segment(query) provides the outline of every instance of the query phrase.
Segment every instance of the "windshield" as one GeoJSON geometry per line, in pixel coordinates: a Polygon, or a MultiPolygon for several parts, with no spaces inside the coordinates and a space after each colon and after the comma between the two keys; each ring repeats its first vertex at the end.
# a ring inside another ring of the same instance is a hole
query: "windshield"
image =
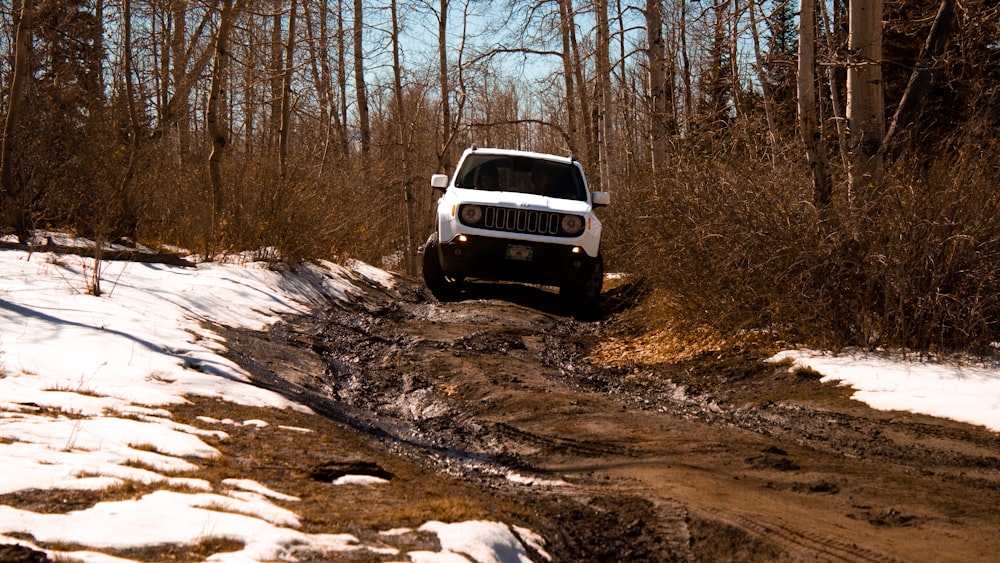
{"type": "Polygon", "coordinates": [[[582,179],[575,165],[526,157],[477,154],[472,154],[465,159],[457,177],[456,186],[463,188],[490,191],[501,191],[536,194],[556,198],[580,201],[586,201],[586,194],[582,179]]]}

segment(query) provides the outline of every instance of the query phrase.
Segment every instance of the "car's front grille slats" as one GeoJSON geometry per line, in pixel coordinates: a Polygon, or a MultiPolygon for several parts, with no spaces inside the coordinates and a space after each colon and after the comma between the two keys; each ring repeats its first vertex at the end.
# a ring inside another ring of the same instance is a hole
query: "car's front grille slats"
{"type": "Polygon", "coordinates": [[[489,206],[484,208],[482,228],[493,230],[551,236],[564,236],[560,231],[560,213],[532,210],[516,209],[510,208],[489,206]]]}

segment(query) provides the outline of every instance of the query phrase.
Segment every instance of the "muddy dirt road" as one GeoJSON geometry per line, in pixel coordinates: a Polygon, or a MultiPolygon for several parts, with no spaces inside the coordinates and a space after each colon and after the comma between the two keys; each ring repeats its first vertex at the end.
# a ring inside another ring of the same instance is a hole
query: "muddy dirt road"
{"type": "Polygon", "coordinates": [[[523,506],[523,524],[545,536],[548,551],[557,561],[983,561],[1000,559],[1000,436],[983,429],[924,416],[873,411],[848,399],[848,390],[818,383],[816,375],[763,362],[766,353],[740,349],[716,351],[682,362],[653,365],[624,362],[613,368],[588,359],[596,345],[624,322],[621,288],[605,296],[603,313],[588,319],[573,318],[553,293],[518,285],[471,285],[456,302],[437,303],[416,284],[401,282],[392,290],[372,289],[365,299],[278,326],[265,335],[228,335],[233,354],[266,385],[306,397],[316,409],[353,430],[362,440],[377,442],[411,462],[523,506]]]}

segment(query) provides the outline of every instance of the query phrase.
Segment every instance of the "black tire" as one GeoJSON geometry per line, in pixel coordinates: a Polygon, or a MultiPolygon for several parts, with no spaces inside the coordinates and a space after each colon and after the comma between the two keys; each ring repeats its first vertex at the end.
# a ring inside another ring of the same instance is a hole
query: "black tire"
{"type": "Polygon", "coordinates": [[[591,305],[596,303],[600,297],[603,287],[604,273],[603,258],[601,254],[598,255],[595,266],[591,274],[583,283],[578,285],[561,287],[560,294],[577,303],[585,305],[591,305]]]}
{"type": "Polygon", "coordinates": [[[422,261],[422,273],[425,284],[434,296],[438,299],[442,301],[453,299],[457,291],[457,282],[447,277],[444,272],[441,265],[436,236],[432,236],[425,246],[422,261]]]}

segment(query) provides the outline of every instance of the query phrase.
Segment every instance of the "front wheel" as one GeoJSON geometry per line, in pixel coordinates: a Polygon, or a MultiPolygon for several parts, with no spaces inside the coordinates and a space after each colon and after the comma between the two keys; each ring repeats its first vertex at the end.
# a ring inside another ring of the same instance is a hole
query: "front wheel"
{"type": "Polygon", "coordinates": [[[599,298],[603,288],[604,272],[603,260],[602,255],[598,254],[594,268],[589,277],[582,283],[578,285],[568,286],[564,286],[560,288],[560,294],[574,301],[592,304],[596,302],[599,298]]]}
{"type": "Polygon", "coordinates": [[[422,263],[422,273],[425,284],[434,296],[438,299],[442,301],[453,299],[457,291],[457,281],[446,276],[441,265],[436,235],[432,235],[431,239],[426,244],[424,249],[422,263]]]}

